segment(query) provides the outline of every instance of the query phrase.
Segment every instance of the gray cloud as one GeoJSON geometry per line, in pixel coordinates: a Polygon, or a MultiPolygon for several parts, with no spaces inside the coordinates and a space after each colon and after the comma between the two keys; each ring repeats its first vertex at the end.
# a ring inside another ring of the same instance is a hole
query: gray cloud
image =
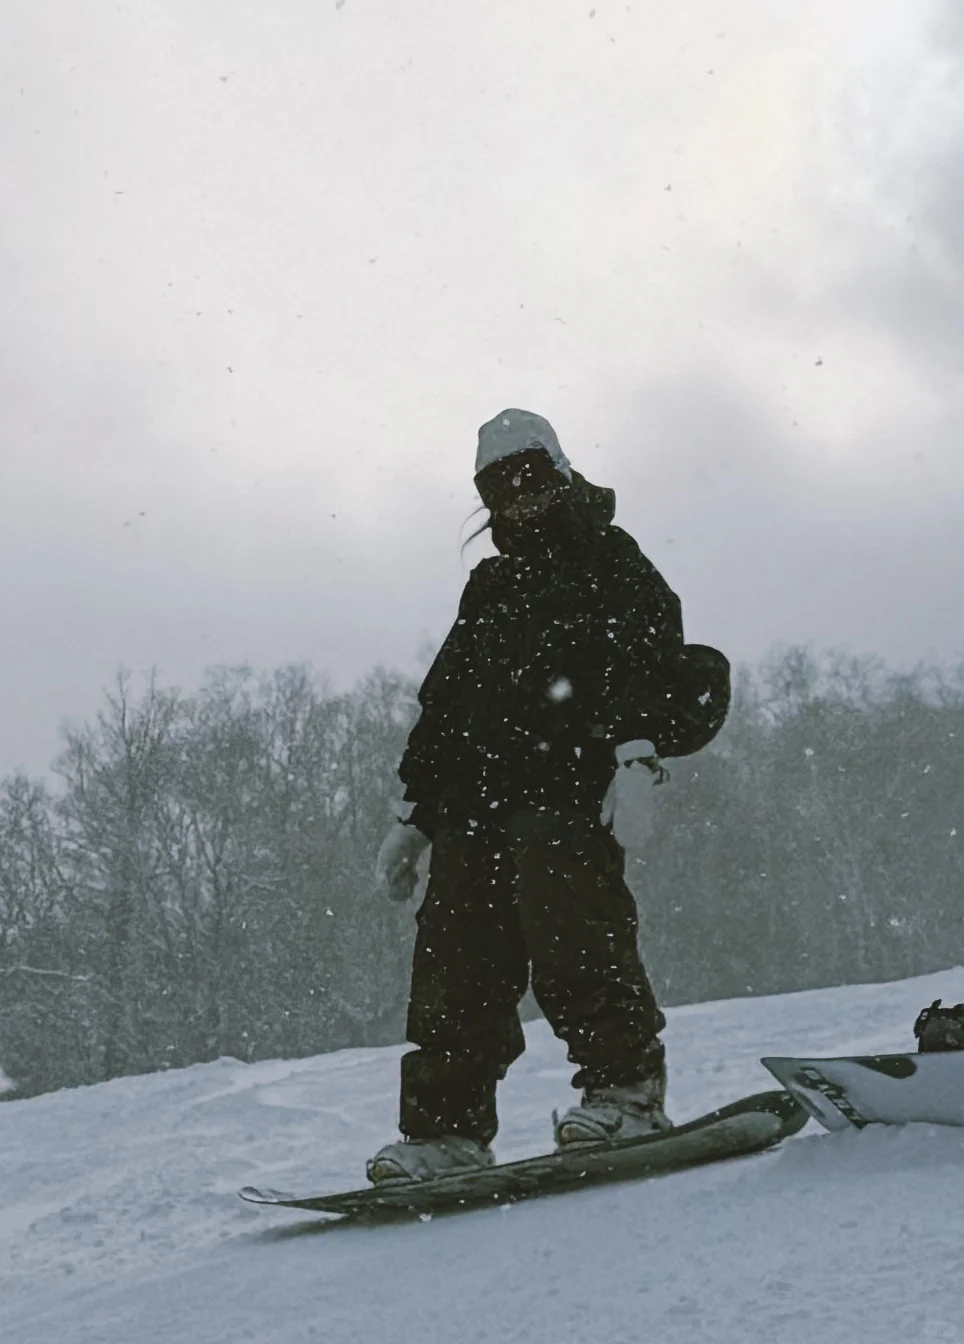
{"type": "Polygon", "coordinates": [[[777,640],[845,642],[900,658],[959,651],[964,618],[961,541],[962,141],[943,113],[964,46],[960,9],[948,4],[925,59],[942,51],[949,82],[934,113],[919,92],[932,78],[919,44],[922,18],[914,0],[894,6],[886,29],[872,0],[819,3],[779,17],[759,0],[734,3],[722,39],[712,5],[665,11],[655,38],[652,6],[600,7],[593,22],[551,0],[523,9],[413,3],[387,18],[361,6],[325,11],[284,0],[270,9],[217,2],[199,11],[59,10],[56,25],[22,14],[0,61],[17,99],[0,166],[13,188],[0,247],[2,444],[0,628],[17,655],[0,665],[1,769],[49,760],[60,714],[91,714],[118,661],[190,686],[209,662],[311,660],[344,684],[380,659],[415,671],[418,645],[443,636],[479,541],[459,560],[459,529],[471,510],[475,426],[506,404],[528,405],[552,418],[579,470],[618,490],[619,516],[683,595],[690,634],[751,658],[777,640]],[[909,86],[917,130],[896,138],[909,86]]]}

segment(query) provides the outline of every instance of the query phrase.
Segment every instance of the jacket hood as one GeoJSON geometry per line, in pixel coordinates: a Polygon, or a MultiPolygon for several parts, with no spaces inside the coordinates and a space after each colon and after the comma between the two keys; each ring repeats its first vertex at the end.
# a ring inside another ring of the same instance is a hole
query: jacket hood
{"type": "Polygon", "coordinates": [[[573,468],[571,475],[572,501],[574,507],[590,527],[601,529],[612,523],[615,513],[616,497],[613,489],[592,484],[573,468]]]}

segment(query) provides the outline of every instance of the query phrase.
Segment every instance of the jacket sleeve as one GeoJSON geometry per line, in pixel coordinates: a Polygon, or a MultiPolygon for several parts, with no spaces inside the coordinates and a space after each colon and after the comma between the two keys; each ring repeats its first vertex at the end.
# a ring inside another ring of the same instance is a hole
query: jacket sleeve
{"type": "Polygon", "coordinates": [[[651,562],[642,555],[628,534],[613,566],[605,618],[607,627],[604,638],[611,650],[606,662],[601,701],[601,722],[597,731],[615,744],[637,739],[651,739],[659,755],[669,754],[668,713],[672,692],[673,672],[683,654],[684,634],[680,599],[651,562]]]}
{"type": "Polygon", "coordinates": [[[454,706],[470,661],[470,643],[483,587],[493,559],[483,559],[473,570],[463,592],[457,617],[418,690],[419,715],[410,733],[398,770],[399,777],[405,788],[403,799],[414,806],[406,822],[415,826],[431,839],[434,835],[441,789],[447,770],[454,706]]]}
{"type": "Polygon", "coordinates": [[[728,715],[731,694],[729,661],[719,650],[699,644],[685,645],[680,600],[627,534],[632,550],[625,548],[614,568],[614,602],[609,618],[616,648],[609,666],[603,730],[615,744],[640,738],[652,740],[659,757],[680,757],[702,750],[718,734],[728,715]]]}

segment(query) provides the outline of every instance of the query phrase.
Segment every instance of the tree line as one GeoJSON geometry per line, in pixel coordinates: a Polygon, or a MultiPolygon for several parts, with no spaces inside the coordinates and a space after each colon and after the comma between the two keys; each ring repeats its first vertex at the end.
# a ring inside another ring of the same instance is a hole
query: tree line
{"type": "MultiPolygon", "coordinates": [[[[195,695],[119,673],[94,721],[65,731],[49,783],[17,773],[0,782],[0,1069],[12,1097],[231,1056],[247,1061],[402,1041],[414,927],[411,907],[394,907],[373,890],[373,861],[399,795],[396,767],[417,710],[415,682],[382,666],[339,695],[307,666],[289,666],[263,676],[246,667],[212,669],[195,695]]],[[[699,755],[670,763],[671,780],[660,789],[655,832],[645,855],[627,863],[627,878],[639,902],[643,958],[665,1004],[911,976],[964,961],[964,667],[896,673],[878,660],[791,647],[736,675],[731,718],[715,742],[699,755]]]]}

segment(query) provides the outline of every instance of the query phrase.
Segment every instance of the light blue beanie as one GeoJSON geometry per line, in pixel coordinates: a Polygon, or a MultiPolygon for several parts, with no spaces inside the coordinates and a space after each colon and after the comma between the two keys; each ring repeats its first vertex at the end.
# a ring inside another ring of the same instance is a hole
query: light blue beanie
{"type": "Polygon", "coordinates": [[[556,468],[571,481],[571,466],[560,445],[553,427],[541,416],[521,409],[509,408],[481,426],[478,433],[478,448],[475,467],[476,475],[491,464],[511,455],[535,448],[542,448],[547,452],[556,468]]]}

